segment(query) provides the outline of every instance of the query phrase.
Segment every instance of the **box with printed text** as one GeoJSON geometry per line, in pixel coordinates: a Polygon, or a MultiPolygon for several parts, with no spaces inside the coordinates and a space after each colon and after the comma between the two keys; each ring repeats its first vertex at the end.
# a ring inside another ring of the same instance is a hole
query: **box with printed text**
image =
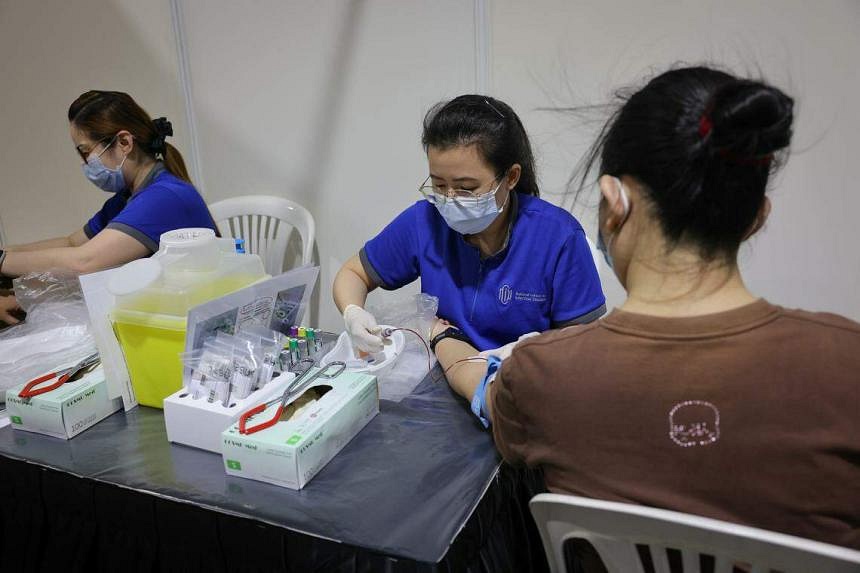
{"type": "MultiPolygon", "coordinates": [[[[275,425],[255,433],[241,434],[237,423],[222,433],[222,454],[226,472],[231,475],[257,480],[297,490],[303,488],[379,411],[377,377],[368,374],[345,372],[333,379],[319,379],[289,404],[275,425]]],[[[248,428],[268,419],[276,413],[279,404],[274,404],[248,422],[248,428]]]]}
{"type": "Polygon", "coordinates": [[[120,397],[110,399],[103,369],[99,367],[77,379],[67,382],[55,390],[28,398],[21,398],[19,394],[25,385],[21,385],[8,391],[6,401],[11,424],[14,429],[28,431],[66,439],[72,438],[122,408],[122,401],[120,397]]]}

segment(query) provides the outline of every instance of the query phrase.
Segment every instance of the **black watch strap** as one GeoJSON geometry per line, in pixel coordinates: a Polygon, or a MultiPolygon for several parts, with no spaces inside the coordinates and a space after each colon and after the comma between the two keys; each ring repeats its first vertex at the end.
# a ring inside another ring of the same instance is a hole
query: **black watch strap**
{"type": "Polygon", "coordinates": [[[446,338],[453,338],[467,343],[472,344],[468,336],[462,331],[454,327],[448,327],[443,331],[436,335],[430,342],[430,350],[435,353],[435,347],[440,341],[446,338]]]}

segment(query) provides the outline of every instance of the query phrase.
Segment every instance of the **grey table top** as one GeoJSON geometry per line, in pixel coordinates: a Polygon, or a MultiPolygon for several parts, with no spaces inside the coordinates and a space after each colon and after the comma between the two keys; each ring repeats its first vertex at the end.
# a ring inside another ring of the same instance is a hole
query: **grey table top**
{"type": "Polygon", "coordinates": [[[6,428],[0,429],[0,454],[80,476],[259,521],[398,557],[433,563],[440,561],[497,473],[499,462],[490,433],[482,429],[469,411],[468,405],[451,391],[443,377],[434,383],[429,374],[412,394],[399,403],[381,400],[380,413],[302,490],[296,491],[224,474],[221,455],[167,442],[162,411],[145,407],[113,415],[69,441],[6,428]]]}

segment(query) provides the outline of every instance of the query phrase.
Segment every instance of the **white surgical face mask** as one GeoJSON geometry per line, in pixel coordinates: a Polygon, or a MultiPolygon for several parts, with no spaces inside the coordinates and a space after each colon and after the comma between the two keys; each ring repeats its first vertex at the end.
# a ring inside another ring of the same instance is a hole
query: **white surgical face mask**
{"type": "Polygon", "coordinates": [[[442,201],[435,201],[435,206],[450,228],[459,233],[466,235],[471,235],[479,233],[486,229],[502,213],[513,190],[510,191],[502,207],[498,206],[495,197],[496,193],[501,185],[501,181],[492,191],[474,198],[464,198],[450,197],[442,201]]]}
{"type": "Polygon", "coordinates": [[[619,178],[615,178],[618,185],[620,196],[622,202],[623,212],[621,224],[616,229],[606,242],[599,226],[598,233],[597,249],[601,251],[607,264],[610,269],[614,269],[614,262],[610,250],[612,241],[615,237],[628,216],[630,211],[629,200],[625,190],[619,178]]]}

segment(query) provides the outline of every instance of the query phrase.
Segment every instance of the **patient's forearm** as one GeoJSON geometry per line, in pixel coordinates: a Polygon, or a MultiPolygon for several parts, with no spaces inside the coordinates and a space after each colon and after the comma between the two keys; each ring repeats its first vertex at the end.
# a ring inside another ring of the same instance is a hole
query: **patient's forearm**
{"type": "Polygon", "coordinates": [[[442,368],[446,373],[447,380],[456,393],[470,401],[477,387],[487,370],[487,361],[476,357],[479,351],[469,344],[465,342],[451,338],[447,338],[440,341],[436,346],[436,355],[442,368]]]}

